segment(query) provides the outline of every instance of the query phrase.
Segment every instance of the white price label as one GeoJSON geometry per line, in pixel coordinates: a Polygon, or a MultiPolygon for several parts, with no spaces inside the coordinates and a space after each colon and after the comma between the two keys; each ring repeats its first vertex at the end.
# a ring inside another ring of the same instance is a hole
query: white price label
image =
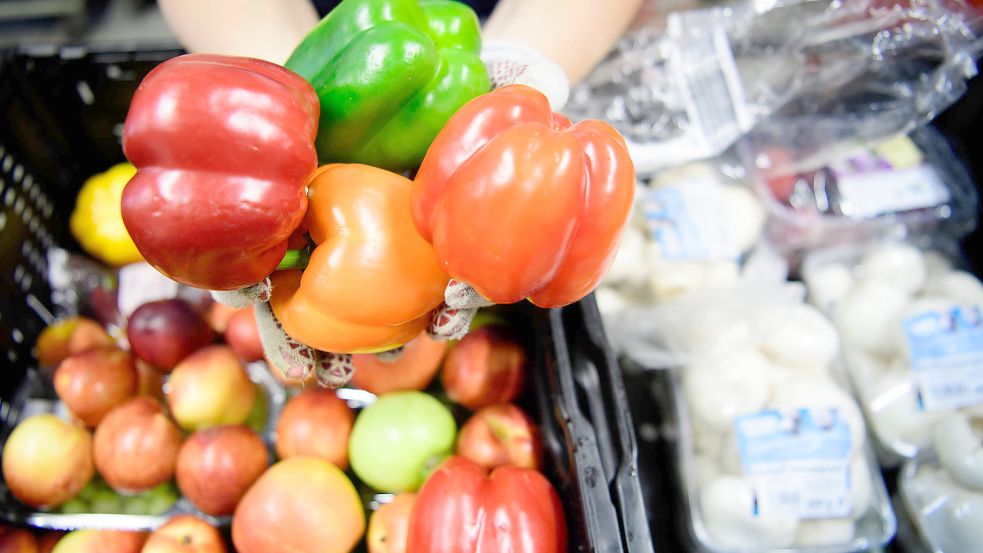
{"type": "Polygon", "coordinates": [[[948,191],[933,168],[925,164],[901,169],[892,168],[883,164],[864,170],[857,169],[851,172],[837,171],[837,185],[841,198],[841,204],[844,214],[854,217],[875,217],[880,215],[936,206],[947,202],[951,199],[948,191]]]}
{"type": "Polygon", "coordinates": [[[903,324],[909,347],[918,403],[925,410],[949,410],[983,403],[983,325],[980,308],[956,306],[947,311],[927,311],[906,319],[903,324]]]}
{"type": "Polygon", "coordinates": [[[735,418],[735,427],[744,472],[751,482],[755,497],[753,515],[778,512],[793,513],[798,519],[848,517],[852,510],[849,475],[849,462],[852,451],[849,427],[836,409],[800,409],[785,412],[770,410],[735,418]]]}
{"type": "Polygon", "coordinates": [[[649,234],[660,246],[663,258],[672,260],[709,260],[736,259],[739,253],[733,239],[727,232],[725,208],[719,193],[720,184],[699,180],[693,180],[670,186],[664,186],[651,190],[643,200],[643,209],[649,234]]]}

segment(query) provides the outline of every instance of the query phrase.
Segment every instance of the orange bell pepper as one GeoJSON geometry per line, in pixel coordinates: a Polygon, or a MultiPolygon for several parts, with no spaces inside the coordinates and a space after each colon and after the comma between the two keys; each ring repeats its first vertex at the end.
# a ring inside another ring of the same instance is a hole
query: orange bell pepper
{"type": "Polygon", "coordinates": [[[413,194],[413,218],[421,235],[433,244],[442,269],[453,278],[467,283],[488,300],[501,304],[518,302],[524,298],[541,307],[559,307],[581,299],[595,288],[611,264],[631,209],[635,185],[633,165],[622,137],[611,125],[590,119],[573,125],[563,116],[553,113],[546,98],[535,89],[515,84],[475,98],[456,112],[431,145],[416,176],[413,194]]]}
{"type": "Polygon", "coordinates": [[[320,167],[308,185],[308,210],[303,223],[315,245],[306,269],[277,271],[271,277],[272,287],[271,308],[288,335],[316,349],[337,353],[364,353],[388,350],[410,341],[426,328],[432,310],[441,303],[448,278],[439,268],[432,246],[423,239],[414,227],[409,208],[412,182],[402,176],[370,166],[353,164],[334,164],[320,167]]]}

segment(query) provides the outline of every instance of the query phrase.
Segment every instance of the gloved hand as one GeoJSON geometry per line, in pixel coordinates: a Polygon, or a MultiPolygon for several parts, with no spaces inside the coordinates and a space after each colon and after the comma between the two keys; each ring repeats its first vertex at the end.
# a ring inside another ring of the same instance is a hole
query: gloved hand
{"type": "Polygon", "coordinates": [[[486,40],[483,44],[481,58],[487,68],[493,89],[497,89],[512,84],[522,84],[538,90],[546,96],[553,111],[560,111],[566,103],[570,92],[569,81],[562,67],[547,58],[535,50],[520,43],[507,41],[486,40]]]}
{"type": "MultiPolygon", "coordinates": [[[[269,278],[258,284],[234,291],[212,291],[211,296],[215,301],[234,308],[243,308],[251,306],[255,310],[256,320],[265,357],[273,370],[279,371],[282,380],[288,383],[301,384],[310,380],[313,375],[320,386],[334,389],[344,386],[351,378],[354,368],[351,354],[319,351],[291,337],[283,328],[270,307],[269,301],[272,289],[269,278]]],[[[466,334],[478,308],[492,304],[480,296],[468,285],[452,280],[445,291],[445,301],[433,311],[427,331],[430,336],[439,340],[449,340],[460,339],[466,334]]],[[[402,346],[374,354],[386,361],[394,361],[403,351],[402,346]]]]}
{"type": "Polygon", "coordinates": [[[369,166],[353,164],[329,164],[317,170],[307,185],[308,208],[301,226],[304,240],[295,240],[292,253],[265,281],[233,292],[214,292],[215,300],[234,306],[257,305],[256,317],[267,359],[287,382],[299,383],[314,375],[322,386],[337,387],[346,383],[352,371],[351,353],[371,353],[395,349],[424,332],[432,318],[431,312],[442,303],[448,278],[438,265],[432,246],[419,235],[413,224],[409,210],[412,182],[400,175],[369,166]]]}

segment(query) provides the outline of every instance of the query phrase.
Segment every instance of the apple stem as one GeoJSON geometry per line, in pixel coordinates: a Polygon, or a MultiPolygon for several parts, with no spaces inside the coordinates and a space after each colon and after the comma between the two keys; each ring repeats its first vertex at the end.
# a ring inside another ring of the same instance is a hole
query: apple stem
{"type": "Polygon", "coordinates": [[[291,249],[286,251],[283,258],[275,270],[301,269],[306,268],[310,259],[310,250],[306,249],[291,249]]]}

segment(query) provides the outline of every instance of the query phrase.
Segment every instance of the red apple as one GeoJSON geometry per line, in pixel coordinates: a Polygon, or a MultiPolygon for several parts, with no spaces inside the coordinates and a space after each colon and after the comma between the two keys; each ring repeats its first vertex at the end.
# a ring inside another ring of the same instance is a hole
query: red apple
{"type": "Polygon", "coordinates": [[[218,334],[223,334],[227,331],[228,322],[232,315],[241,309],[230,307],[216,301],[214,301],[205,309],[204,318],[210,327],[218,334]]]}
{"type": "Polygon", "coordinates": [[[270,467],[247,492],[238,505],[232,520],[232,538],[237,553],[269,553],[277,551],[289,551],[293,553],[348,553],[361,540],[365,527],[365,515],[360,497],[348,477],[336,466],[322,459],[311,457],[295,457],[278,462],[270,467]]]}
{"type": "Polygon", "coordinates": [[[256,389],[249,377],[242,362],[230,347],[219,345],[213,345],[202,348],[179,363],[170,376],[166,396],[172,414],[181,427],[191,431],[214,426],[230,424],[242,424],[247,418],[255,401],[256,389]]]}
{"type": "Polygon", "coordinates": [[[213,516],[223,516],[232,514],[237,504],[250,486],[256,481],[269,465],[269,454],[263,441],[255,431],[243,425],[213,427],[195,432],[185,442],[178,455],[176,473],[178,488],[200,511],[213,516]]]}
{"type": "Polygon", "coordinates": [[[127,336],[132,350],[136,356],[167,372],[174,368],[178,363],[197,350],[214,341],[215,334],[195,308],[189,302],[179,299],[168,299],[146,303],[135,310],[129,318],[127,325],[127,336]]]}
{"type": "Polygon", "coordinates": [[[71,412],[79,418],[86,426],[95,427],[112,408],[124,402],[136,393],[138,388],[138,375],[134,360],[130,354],[112,346],[101,346],[82,353],[70,356],[60,363],[54,374],[54,387],[58,396],[71,412]]]}
{"type": "Polygon", "coordinates": [[[472,410],[497,403],[506,403],[515,399],[521,391],[528,363],[525,349],[509,328],[499,325],[487,325],[472,331],[450,350],[444,362],[441,380],[450,399],[472,410]]]}
{"type": "Polygon", "coordinates": [[[253,308],[249,307],[238,311],[232,315],[228,322],[225,334],[225,339],[229,346],[244,360],[248,362],[257,361],[263,359],[264,353],[253,308]]]}
{"type": "Polygon", "coordinates": [[[163,392],[164,376],[163,372],[146,362],[140,359],[135,359],[135,366],[137,370],[138,380],[137,395],[153,397],[163,402],[165,398],[163,392]]]}
{"type": "Polygon", "coordinates": [[[321,388],[314,388],[300,393],[289,400],[281,413],[276,429],[276,452],[282,460],[294,456],[312,456],[324,459],[343,469],[348,466],[348,442],[354,421],[354,413],[343,400],[339,399],[334,391],[321,388]]]}
{"type": "Polygon", "coordinates": [[[402,493],[396,495],[392,501],[383,505],[371,515],[366,536],[368,553],[407,553],[407,536],[409,525],[409,517],[416,499],[416,493],[402,493]]]}
{"type": "Polygon", "coordinates": [[[45,328],[38,337],[36,344],[38,360],[41,367],[54,367],[71,355],[81,353],[94,347],[114,345],[114,341],[98,322],[82,317],[73,317],[55,323],[45,328]]]}
{"type": "Polygon", "coordinates": [[[221,535],[217,529],[203,520],[191,515],[177,515],[169,520],[163,525],[151,533],[143,547],[141,553],[226,553],[227,549],[221,535]]]}
{"type": "Polygon", "coordinates": [[[33,534],[26,529],[13,527],[4,527],[0,529],[0,553],[37,553],[39,549],[37,541],[33,534]]]}
{"type": "Polygon", "coordinates": [[[541,465],[542,452],[537,428],[528,416],[519,408],[511,404],[497,404],[483,408],[473,415],[462,427],[458,437],[457,448],[458,454],[490,470],[500,466],[511,465],[525,468],[538,469],[541,465]]]}
{"type": "Polygon", "coordinates": [[[55,531],[45,531],[38,539],[38,553],[51,553],[56,545],[65,534],[65,532],[55,531]]]}
{"type": "Polygon", "coordinates": [[[160,402],[148,396],[138,396],[109,412],[95,431],[94,454],[96,468],[110,486],[119,491],[140,491],[150,489],[171,479],[174,475],[176,460],[182,437],[180,429],[167,417],[160,402]]]}
{"type": "Polygon", "coordinates": [[[401,355],[392,361],[385,361],[374,355],[368,354],[353,354],[354,370],[352,378],[352,385],[378,395],[394,391],[413,390],[421,391],[428,387],[438,370],[446,349],[446,342],[432,339],[425,333],[421,333],[418,337],[407,343],[401,355]]]}
{"type": "Polygon", "coordinates": [[[68,533],[60,539],[51,553],[140,553],[148,534],[144,532],[113,530],[77,530],[68,533]]]}
{"type": "Polygon", "coordinates": [[[86,430],[66,422],[51,414],[38,414],[28,418],[18,424],[8,438],[3,448],[2,459],[3,476],[9,489],[21,502],[36,507],[49,507],[58,505],[72,498],[87,485],[94,473],[92,454],[92,437],[86,430]]]}

